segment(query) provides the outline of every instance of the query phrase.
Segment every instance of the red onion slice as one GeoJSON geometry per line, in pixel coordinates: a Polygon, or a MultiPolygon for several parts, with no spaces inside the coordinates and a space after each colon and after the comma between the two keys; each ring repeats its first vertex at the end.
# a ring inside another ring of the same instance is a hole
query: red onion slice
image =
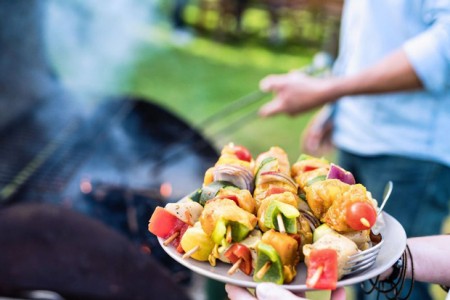
{"type": "Polygon", "coordinates": [[[262,172],[259,177],[257,184],[262,184],[275,181],[278,181],[286,183],[292,186],[296,189],[299,187],[297,185],[291,177],[285,174],[279,172],[273,171],[268,171],[266,172],[262,172]]]}
{"type": "Polygon", "coordinates": [[[310,226],[312,231],[313,231],[318,227],[322,224],[321,223],[312,213],[302,210],[300,210],[301,214],[308,222],[310,226]]]}
{"type": "Polygon", "coordinates": [[[337,179],[341,181],[350,185],[352,185],[356,183],[355,179],[352,173],[348,171],[347,171],[340,167],[332,163],[329,171],[327,177],[327,179],[337,179]]]}
{"type": "Polygon", "coordinates": [[[250,170],[240,166],[225,164],[227,165],[220,165],[215,168],[213,172],[214,181],[226,181],[231,183],[241,189],[246,189],[252,192],[253,190],[253,175],[250,170]]]}

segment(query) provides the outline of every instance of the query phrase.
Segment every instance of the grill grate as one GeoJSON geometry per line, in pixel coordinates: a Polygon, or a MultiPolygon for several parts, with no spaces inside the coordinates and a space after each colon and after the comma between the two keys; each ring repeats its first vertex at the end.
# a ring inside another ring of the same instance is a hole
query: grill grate
{"type": "Polygon", "coordinates": [[[156,238],[148,233],[147,227],[150,216],[157,205],[164,205],[164,201],[175,201],[202,185],[204,171],[218,159],[216,151],[194,130],[178,118],[158,106],[140,99],[122,98],[104,102],[88,114],[82,114],[74,108],[60,102],[50,103],[43,109],[46,113],[35,114],[36,108],[9,127],[0,130],[0,207],[19,202],[43,202],[57,204],[73,209],[100,221],[121,233],[145,249],[150,249],[153,256],[170,270],[174,277],[180,278],[184,281],[189,280],[188,270],[175,262],[161,248],[156,238]],[[160,187],[168,182],[174,193],[169,197],[161,197],[160,187]],[[183,151],[178,155],[159,163],[173,148],[178,149],[182,146],[183,151]],[[185,135],[192,136],[190,140],[182,140],[185,135]]]}
{"type": "Polygon", "coordinates": [[[184,172],[191,170],[180,180],[175,180],[174,187],[178,192],[176,196],[186,194],[201,184],[203,173],[215,160],[217,155],[214,149],[199,135],[183,122],[156,105],[136,99],[123,99],[106,101],[88,114],[81,114],[72,106],[51,102],[37,115],[31,111],[13,126],[0,130],[0,192],[0,203],[5,204],[16,201],[35,201],[58,202],[70,200],[80,202],[78,198],[82,196],[79,189],[80,181],[87,176],[92,179],[137,189],[144,189],[149,186],[154,186],[175,179],[182,168],[184,172]],[[176,157],[156,170],[151,170],[151,165],[165,155],[160,151],[168,145],[180,146],[173,142],[180,140],[188,132],[193,133],[190,141],[183,141],[186,145],[181,157],[176,157]],[[143,156],[147,157],[146,161],[138,161],[143,156]]]}

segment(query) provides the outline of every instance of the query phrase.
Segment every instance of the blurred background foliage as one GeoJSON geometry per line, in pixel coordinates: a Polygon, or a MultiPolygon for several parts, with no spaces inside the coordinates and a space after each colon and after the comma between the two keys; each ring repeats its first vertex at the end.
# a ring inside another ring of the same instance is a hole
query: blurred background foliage
{"type": "MultiPolygon", "coordinates": [[[[210,0],[206,11],[202,11],[201,0],[188,2],[183,14],[186,24],[182,32],[173,28],[169,18],[159,20],[157,26],[147,26],[139,33],[143,40],[137,52],[134,68],[128,75],[124,89],[127,93],[141,95],[167,108],[199,130],[219,149],[228,142],[245,145],[255,155],[266,150],[275,145],[285,148],[292,162],[300,155],[300,135],[313,112],[295,117],[280,116],[264,119],[259,118],[256,114],[257,109],[265,102],[271,99],[271,95],[267,95],[258,103],[217,119],[213,126],[202,128],[197,125],[210,116],[219,112],[230,103],[258,89],[258,83],[264,76],[274,73],[281,73],[306,66],[311,63],[314,54],[322,50],[327,44],[326,37],[334,30],[335,22],[323,19],[318,11],[310,11],[304,8],[281,14],[276,35],[271,30],[270,17],[266,7],[255,1],[250,3],[242,18],[242,29],[237,32],[235,23],[231,22],[228,28],[223,25],[218,8],[214,9],[214,1],[210,0]],[[220,129],[232,125],[242,115],[255,110],[254,115],[230,130],[217,134],[220,129]]],[[[170,16],[173,3],[161,2],[157,7],[161,15],[170,16]]]]}
{"type": "Polygon", "coordinates": [[[203,120],[219,112],[230,103],[258,89],[258,82],[267,74],[280,73],[304,67],[311,63],[314,54],[322,50],[335,54],[337,44],[337,31],[339,19],[341,0],[248,0],[241,17],[241,26],[237,25],[234,5],[243,0],[188,0],[180,15],[185,25],[181,28],[174,26],[173,13],[176,0],[114,0],[108,7],[96,2],[81,0],[50,0],[47,22],[49,51],[58,74],[67,87],[78,93],[85,93],[79,98],[93,99],[85,95],[112,94],[127,94],[140,96],[163,106],[202,132],[217,149],[230,142],[247,146],[255,156],[275,145],[285,148],[292,162],[300,155],[300,135],[313,112],[293,117],[281,116],[265,119],[258,118],[256,111],[264,103],[272,98],[268,94],[262,101],[232,114],[218,118],[214,125],[203,128],[198,126],[203,120]],[[227,130],[223,128],[236,122],[241,114],[247,114],[255,110],[255,115],[227,130]]]}

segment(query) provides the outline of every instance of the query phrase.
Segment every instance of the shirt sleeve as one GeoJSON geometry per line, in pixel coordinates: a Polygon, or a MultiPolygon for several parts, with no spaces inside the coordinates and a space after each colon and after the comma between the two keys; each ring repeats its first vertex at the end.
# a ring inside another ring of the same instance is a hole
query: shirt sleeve
{"type": "Polygon", "coordinates": [[[425,1],[423,13],[423,21],[429,25],[428,29],[422,33],[406,42],[403,47],[413,67],[424,86],[428,90],[435,93],[443,93],[450,88],[450,0],[437,0],[433,1],[425,1]]]}

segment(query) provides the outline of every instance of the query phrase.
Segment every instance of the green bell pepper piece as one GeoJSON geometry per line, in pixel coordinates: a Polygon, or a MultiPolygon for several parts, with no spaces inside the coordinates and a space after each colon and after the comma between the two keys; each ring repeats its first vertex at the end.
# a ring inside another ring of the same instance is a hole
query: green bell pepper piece
{"type": "Polygon", "coordinates": [[[243,240],[247,237],[251,230],[244,225],[238,222],[229,222],[231,226],[232,236],[232,240],[235,242],[239,242],[243,240]]]}
{"type": "Polygon", "coordinates": [[[301,153],[303,154],[300,154],[299,158],[298,156],[297,162],[310,159],[315,158],[312,156],[307,154],[301,153]]]}
{"type": "Polygon", "coordinates": [[[268,171],[273,171],[278,170],[279,166],[279,164],[278,159],[277,159],[274,157],[267,157],[261,162],[256,172],[255,171],[254,181],[255,185],[259,184],[261,175],[259,175],[263,172],[268,171]]]}
{"type": "Polygon", "coordinates": [[[222,244],[222,241],[226,239],[225,238],[227,227],[226,222],[223,220],[219,220],[216,224],[211,236],[215,244],[222,244]]]}
{"type": "Polygon", "coordinates": [[[328,175],[321,175],[317,176],[313,178],[306,183],[306,186],[309,186],[316,182],[325,180],[327,176],[328,175]]]}
{"type": "Polygon", "coordinates": [[[318,159],[322,161],[327,163],[329,162],[326,158],[322,157],[319,158],[317,157],[302,153],[298,158],[296,162],[302,161],[305,160],[314,159],[318,159]]]}
{"type": "Polygon", "coordinates": [[[261,172],[266,171],[276,170],[278,167],[278,160],[274,157],[267,157],[261,162],[256,172],[254,173],[258,176],[261,172]]]}
{"type": "Polygon", "coordinates": [[[201,195],[202,191],[202,189],[200,188],[194,191],[190,194],[187,197],[191,199],[192,201],[199,202],[200,200],[201,195]]]}
{"type": "Polygon", "coordinates": [[[277,217],[280,213],[287,233],[297,233],[297,217],[301,214],[294,206],[275,200],[273,200],[269,205],[265,213],[264,220],[264,226],[268,228],[272,228],[280,232],[280,230],[277,217]]]}
{"type": "Polygon", "coordinates": [[[284,280],[283,269],[281,259],[276,251],[271,245],[260,242],[257,247],[257,255],[256,266],[253,278],[255,282],[272,282],[278,284],[283,284],[284,280]],[[266,273],[260,278],[257,276],[259,271],[267,262],[271,263],[270,267],[266,273]]]}
{"type": "Polygon", "coordinates": [[[300,198],[305,201],[306,201],[306,195],[304,191],[300,189],[299,188],[298,194],[299,198],[300,198]]]}
{"type": "Polygon", "coordinates": [[[222,220],[219,220],[216,225],[212,233],[212,239],[214,243],[219,244],[225,246],[229,244],[226,241],[226,237],[227,227],[231,225],[231,234],[233,242],[239,242],[246,238],[250,231],[246,226],[238,222],[222,220]]]}
{"type": "Polygon", "coordinates": [[[226,181],[214,181],[209,184],[205,186],[202,188],[199,196],[199,200],[198,202],[203,206],[205,205],[207,201],[214,198],[217,194],[221,188],[229,187],[230,186],[234,187],[236,186],[231,183],[226,181]]]}

